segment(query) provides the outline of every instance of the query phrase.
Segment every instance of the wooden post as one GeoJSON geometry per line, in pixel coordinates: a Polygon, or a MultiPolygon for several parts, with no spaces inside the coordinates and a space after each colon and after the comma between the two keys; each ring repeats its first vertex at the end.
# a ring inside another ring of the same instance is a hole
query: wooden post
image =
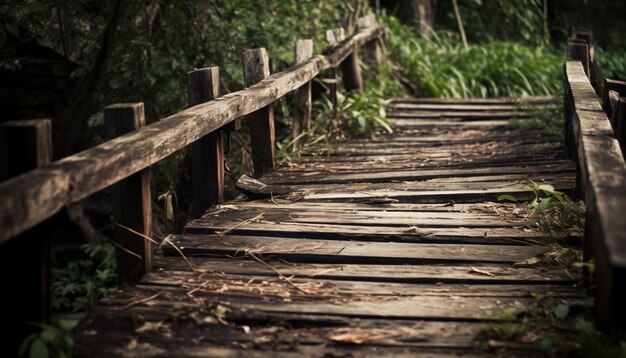
{"type": "Polygon", "coordinates": [[[345,90],[348,92],[357,91],[363,91],[363,82],[361,72],[359,52],[359,48],[355,47],[352,52],[341,64],[342,78],[345,90]]]}
{"type": "MultiPolygon", "coordinates": [[[[331,68],[325,71],[325,72],[323,81],[327,87],[328,96],[332,105],[333,111],[333,117],[337,116],[336,115],[337,107],[337,72],[335,68],[331,68]]],[[[330,48],[335,46],[345,38],[345,32],[343,28],[337,28],[337,29],[326,30],[326,38],[330,48]]]]}
{"type": "MultiPolygon", "coordinates": [[[[195,217],[201,216],[206,209],[213,205],[224,201],[224,131],[219,129],[192,143],[190,147],[192,166],[192,183],[193,195],[191,215],[195,217]]],[[[201,103],[210,101],[220,96],[219,67],[212,67],[194,70],[188,73],[188,95],[190,107],[201,103]]]]}
{"type": "Polygon", "coordinates": [[[609,92],[612,91],[618,92],[619,96],[626,96],[626,82],[617,80],[605,79],[604,81],[603,92],[599,95],[603,96],[601,98],[602,108],[609,118],[611,118],[612,109],[609,97],[609,92]]]}
{"type": "MultiPolygon", "coordinates": [[[[151,242],[142,235],[152,239],[152,220],[150,186],[150,174],[148,168],[127,178],[112,186],[113,221],[116,225],[114,232],[115,236],[118,279],[121,283],[130,283],[139,279],[152,268],[153,246],[151,242]]],[[[145,124],[143,103],[130,103],[126,104],[115,104],[105,108],[104,113],[107,136],[110,139],[126,134],[140,128],[145,124]]]]}
{"type": "Polygon", "coordinates": [[[574,105],[572,100],[571,95],[567,81],[566,68],[564,64],[563,68],[564,96],[564,142],[567,153],[570,158],[572,158],[576,150],[574,146],[574,140],[575,142],[573,131],[572,124],[574,109],[574,105]]]}
{"type": "MultiPolygon", "coordinates": [[[[0,296],[3,315],[1,326],[5,335],[0,346],[0,350],[10,356],[16,356],[19,345],[26,336],[39,330],[27,322],[49,322],[50,294],[49,263],[49,244],[45,227],[40,226],[29,230],[0,247],[0,274],[5,290],[0,296]]],[[[40,120],[20,120],[6,122],[0,126],[0,181],[2,181],[50,163],[52,158],[51,121],[47,119],[40,120]]]]}
{"type": "MultiPolygon", "coordinates": [[[[294,94],[294,102],[293,135],[294,139],[299,137],[303,131],[309,132],[311,128],[311,112],[312,108],[311,89],[311,82],[307,82],[306,84],[296,90],[294,94]]],[[[301,63],[312,57],[313,53],[313,40],[309,39],[305,39],[303,40],[297,40],[295,44],[295,64],[301,63]]],[[[305,138],[301,137],[300,139],[296,140],[293,147],[294,151],[302,147],[305,142],[305,138]]]]}
{"type": "Polygon", "coordinates": [[[590,65],[589,52],[589,48],[585,41],[583,40],[569,39],[567,45],[567,57],[569,60],[580,61],[583,65],[584,72],[589,79],[590,73],[589,67],[590,65]]]}
{"type": "MultiPolygon", "coordinates": [[[[377,38],[363,45],[363,58],[368,61],[372,62],[377,68],[379,70],[382,63],[382,53],[381,38],[377,38]]],[[[370,15],[362,17],[357,20],[357,29],[360,30],[368,28],[376,25],[376,20],[374,15],[370,13],[370,15]]]]}
{"type": "MultiPolygon", "coordinates": [[[[259,178],[264,174],[271,172],[274,168],[275,164],[275,132],[274,125],[273,104],[247,115],[250,134],[252,155],[254,170],[254,177],[259,178]]],[[[268,77],[270,73],[268,56],[265,48],[245,50],[243,56],[244,81],[247,88],[268,77]]]]}

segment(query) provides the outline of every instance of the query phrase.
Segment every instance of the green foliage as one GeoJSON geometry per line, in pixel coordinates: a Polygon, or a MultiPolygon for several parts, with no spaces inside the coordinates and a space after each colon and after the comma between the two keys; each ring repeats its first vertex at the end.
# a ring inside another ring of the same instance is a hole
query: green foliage
{"type": "Polygon", "coordinates": [[[606,51],[600,48],[596,48],[595,59],[600,69],[605,77],[611,79],[622,80],[622,81],[626,80],[626,51],[618,50],[606,51]]]}
{"type": "MultiPolygon", "coordinates": [[[[462,19],[469,42],[485,42],[493,40],[520,42],[531,44],[542,44],[547,42],[547,29],[544,21],[543,6],[543,0],[467,0],[458,2],[462,19]]],[[[458,32],[458,27],[450,2],[440,2],[438,6],[441,27],[449,31],[458,32]]]]}
{"type": "Polygon", "coordinates": [[[72,357],[72,353],[74,345],[73,330],[78,324],[77,320],[60,319],[57,325],[52,325],[36,323],[31,324],[42,329],[38,334],[32,334],[25,338],[20,345],[18,354],[25,357],[27,353],[29,358],[47,358],[51,356],[61,358],[67,358],[72,357]]]}
{"type": "Polygon", "coordinates": [[[65,267],[51,267],[51,279],[52,309],[56,311],[86,311],[95,305],[99,299],[114,291],[116,287],[116,271],[115,250],[114,246],[107,244],[85,244],[81,246],[85,256],[81,259],[69,262],[65,267]]]}
{"type": "MultiPolygon", "coordinates": [[[[585,211],[585,204],[581,201],[574,201],[562,192],[556,191],[552,185],[546,184],[541,184],[530,181],[528,187],[534,196],[533,200],[523,203],[528,213],[529,217],[536,219],[534,223],[538,229],[554,242],[558,242],[562,234],[572,237],[582,238],[584,234],[585,211]]],[[[511,195],[501,195],[498,199],[501,201],[511,201],[519,203],[517,199],[511,195]]]]}
{"type": "Polygon", "coordinates": [[[404,75],[418,85],[421,96],[449,98],[525,96],[532,95],[555,95],[561,93],[560,73],[562,58],[549,48],[541,46],[529,46],[519,43],[495,41],[483,44],[471,44],[466,48],[457,40],[445,33],[436,33],[429,40],[424,38],[392,17],[384,17],[388,27],[387,44],[390,55],[402,66],[404,75]]]}
{"type": "Polygon", "coordinates": [[[591,319],[594,303],[593,299],[580,300],[574,301],[570,300],[565,304],[548,296],[535,295],[535,299],[525,307],[507,310],[497,316],[495,322],[485,326],[482,331],[482,337],[487,340],[511,341],[515,342],[532,343],[549,355],[563,357],[626,357],[626,343],[611,339],[595,329],[591,319]]]}

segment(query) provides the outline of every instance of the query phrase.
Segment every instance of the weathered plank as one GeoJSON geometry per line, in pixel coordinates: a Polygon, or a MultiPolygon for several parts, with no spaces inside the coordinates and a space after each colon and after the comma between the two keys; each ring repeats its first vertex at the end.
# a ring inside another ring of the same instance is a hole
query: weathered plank
{"type": "MultiPolygon", "coordinates": [[[[287,277],[320,279],[329,280],[345,280],[355,282],[430,284],[436,283],[449,284],[477,284],[484,285],[491,284],[502,285],[529,284],[542,285],[573,284],[573,279],[565,271],[529,266],[508,266],[500,264],[482,264],[478,265],[466,264],[415,265],[337,264],[289,263],[281,260],[277,261],[268,261],[272,267],[287,277]]],[[[277,275],[274,271],[259,262],[244,258],[226,258],[214,257],[209,260],[201,257],[188,257],[189,261],[198,272],[205,273],[222,273],[249,277],[277,275]]],[[[178,257],[158,256],[155,266],[165,271],[171,270],[180,272],[189,271],[189,266],[178,257]]],[[[443,290],[452,286],[438,287],[443,290]]],[[[153,276],[145,276],[147,280],[153,276]]]]}
{"type": "MultiPolygon", "coordinates": [[[[410,264],[445,261],[450,262],[475,262],[494,263],[501,262],[512,263],[525,260],[546,252],[547,248],[543,246],[523,246],[501,245],[495,249],[488,245],[457,245],[361,242],[330,240],[285,239],[281,238],[244,236],[232,236],[222,237],[218,235],[214,236],[212,241],[207,235],[201,236],[191,235],[170,235],[168,239],[187,255],[201,256],[205,255],[236,256],[243,256],[251,254],[261,257],[265,256],[280,257],[290,261],[309,262],[364,263],[410,264]],[[206,240],[198,240],[203,236],[206,240]]],[[[165,245],[163,249],[166,254],[178,254],[177,250],[165,245]]]]}

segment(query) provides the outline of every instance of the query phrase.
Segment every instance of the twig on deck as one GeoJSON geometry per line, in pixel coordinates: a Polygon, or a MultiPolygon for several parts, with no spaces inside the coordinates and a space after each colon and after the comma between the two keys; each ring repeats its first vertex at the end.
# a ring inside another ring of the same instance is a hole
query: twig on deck
{"type": "Polygon", "coordinates": [[[245,220],[231,227],[221,231],[217,232],[216,235],[221,237],[230,232],[240,227],[245,225],[256,221],[262,218],[265,213],[266,212],[262,212],[262,213],[250,219],[245,220]]]}
{"type": "Polygon", "coordinates": [[[246,255],[252,258],[256,261],[260,263],[265,266],[271,270],[293,287],[297,289],[297,290],[306,294],[312,294],[309,292],[301,288],[295,284],[287,277],[281,273],[273,267],[252,253],[248,252],[247,251],[246,255]]]}

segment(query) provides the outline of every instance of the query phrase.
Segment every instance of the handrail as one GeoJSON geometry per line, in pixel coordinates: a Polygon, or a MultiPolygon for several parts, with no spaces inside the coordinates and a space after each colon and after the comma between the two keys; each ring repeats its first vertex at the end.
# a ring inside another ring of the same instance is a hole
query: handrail
{"type": "Polygon", "coordinates": [[[379,25],[361,29],[343,41],[332,47],[326,55],[318,55],[287,70],[270,76],[250,87],[186,109],[160,121],[53,163],[8,180],[0,185],[0,245],[50,217],[64,207],[75,203],[156,163],[167,156],[242,116],[252,113],[269,105],[286,94],[299,88],[324,70],[337,67],[360,46],[383,35],[385,29],[379,25]]]}
{"type": "Polygon", "coordinates": [[[626,221],[623,216],[626,211],[626,164],[619,144],[614,134],[609,119],[603,110],[590,81],[585,72],[582,63],[577,61],[569,61],[565,63],[566,107],[567,111],[566,125],[571,126],[570,141],[575,144],[575,150],[580,174],[578,180],[583,191],[587,212],[585,234],[585,259],[593,259],[595,263],[597,286],[596,301],[597,321],[602,327],[625,326],[626,311],[621,307],[626,300],[626,291],[623,284],[623,278],[626,273],[626,221]]]}

